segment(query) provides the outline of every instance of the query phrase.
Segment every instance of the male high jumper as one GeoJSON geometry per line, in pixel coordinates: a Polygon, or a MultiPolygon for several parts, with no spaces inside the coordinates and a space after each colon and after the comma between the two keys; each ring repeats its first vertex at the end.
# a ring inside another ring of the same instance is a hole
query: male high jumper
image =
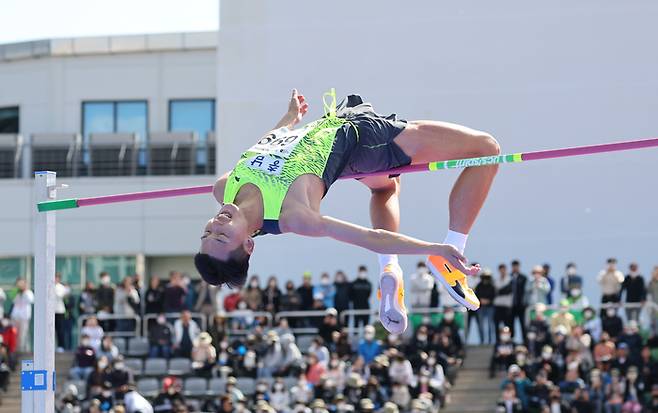
{"type": "Polygon", "coordinates": [[[400,177],[374,176],[359,179],[371,190],[370,209],[372,229],[320,214],[320,205],[329,188],[340,176],[388,170],[405,165],[452,159],[499,155],[500,149],[495,139],[487,133],[450,123],[430,120],[407,121],[378,114],[357,95],[350,95],[337,105],[325,105],[325,116],[300,128],[294,129],[309,109],[305,97],[293,89],[288,111],[274,128],[243,154],[234,169],[218,179],[214,186],[213,195],[222,205],[218,213],[206,223],[202,237],[200,251],[195,257],[195,264],[203,279],[210,284],[241,288],[245,281],[256,235],[290,233],[311,237],[327,237],[378,252],[381,273],[379,282],[380,316],[381,323],[390,333],[399,334],[407,328],[407,316],[404,301],[403,274],[396,254],[428,255],[428,264],[434,275],[457,302],[472,310],[479,308],[479,301],[467,284],[466,275],[475,275],[480,267],[468,265],[463,253],[469,232],[486,198],[497,171],[497,165],[465,168],[454,184],[449,199],[449,228],[443,244],[419,240],[399,233],[399,207],[400,177]]]}

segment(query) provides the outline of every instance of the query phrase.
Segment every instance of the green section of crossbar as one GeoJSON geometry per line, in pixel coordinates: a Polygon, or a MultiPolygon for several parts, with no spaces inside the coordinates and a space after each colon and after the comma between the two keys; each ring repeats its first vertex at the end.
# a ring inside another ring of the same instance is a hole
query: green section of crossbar
{"type": "Polygon", "coordinates": [[[62,199],[64,200],[45,201],[37,204],[38,210],[40,212],[52,211],[57,210],[67,209],[78,208],[77,199],[62,199]]]}

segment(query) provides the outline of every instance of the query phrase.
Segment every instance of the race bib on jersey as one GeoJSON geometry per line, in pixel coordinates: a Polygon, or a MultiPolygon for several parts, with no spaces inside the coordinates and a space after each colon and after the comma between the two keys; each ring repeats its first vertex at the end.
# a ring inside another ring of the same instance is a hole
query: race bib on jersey
{"type": "Polygon", "coordinates": [[[250,158],[244,164],[251,169],[255,169],[270,175],[276,175],[278,176],[281,172],[285,163],[285,160],[280,158],[275,157],[261,154],[262,155],[257,155],[250,158]]]}
{"type": "Polygon", "coordinates": [[[309,124],[302,128],[291,130],[285,127],[274,130],[262,137],[260,141],[251,147],[248,151],[268,155],[275,155],[287,159],[299,143],[315,124],[309,124]]]}

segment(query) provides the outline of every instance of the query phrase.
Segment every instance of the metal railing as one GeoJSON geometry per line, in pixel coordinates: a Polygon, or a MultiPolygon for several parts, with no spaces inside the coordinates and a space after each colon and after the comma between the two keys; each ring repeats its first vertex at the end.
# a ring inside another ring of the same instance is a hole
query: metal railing
{"type": "MultiPolygon", "coordinates": [[[[272,327],[273,316],[272,313],[264,311],[238,310],[232,311],[221,314],[221,317],[227,320],[228,324],[228,328],[226,330],[229,335],[245,335],[249,334],[250,330],[244,329],[235,329],[231,328],[230,320],[232,319],[250,317],[256,319],[261,318],[265,318],[267,321],[266,327],[272,327]]],[[[209,316],[210,322],[210,326],[214,326],[214,319],[215,315],[209,316]]]]}
{"type": "Polygon", "coordinates": [[[135,337],[140,335],[141,326],[142,322],[142,318],[136,315],[132,316],[109,314],[104,314],[98,315],[88,314],[79,316],[77,321],[79,334],[82,334],[82,328],[84,327],[84,323],[89,319],[96,318],[100,324],[106,321],[118,321],[123,320],[130,321],[134,321],[134,328],[130,330],[116,331],[104,331],[104,335],[115,337],[135,337]]]}
{"type": "MultiPolygon", "coordinates": [[[[199,326],[202,331],[207,331],[208,322],[206,314],[202,313],[190,313],[191,317],[199,326]]],[[[142,337],[148,337],[149,328],[151,320],[156,320],[160,314],[145,314],[142,318],[143,322],[142,327],[142,337]]],[[[181,314],[179,311],[174,313],[164,313],[164,315],[167,320],[167,322],[173,326],[173,322],[170,322],[170,320],[175,320],[180,319],[181,314]]]]}

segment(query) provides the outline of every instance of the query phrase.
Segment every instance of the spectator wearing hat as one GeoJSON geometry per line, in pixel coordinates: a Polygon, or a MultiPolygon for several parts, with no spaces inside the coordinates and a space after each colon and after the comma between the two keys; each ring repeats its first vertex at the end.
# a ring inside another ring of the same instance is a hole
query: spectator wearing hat
{"type": "Polygon", "coordinates": [[[625,303],[634,306],[632,307],[626,307],[627,320],[638,320],[642,304],[643,306],[647,296],[647,290],[643,276],[639,272],[639,268],[637,263],[631,263],[629,266],[629,271],[624,280],[621,287],[620,296],[625,295],[625,303]]]}
{"type": "Polygon", "coordinates": [[[527,377],[524,370],[520,368],[517,364],[511,364],[508,369],[508,374],[507,378],[502,381],[501,389],[505,389],[510,383],[513,384],[516,392],[516,396],[519,398],[524,409],[526,409],[528,405],[528,392],[531,386],[531,382],[527,377]]]}
{"type": "Polygon", "coordinates": [[[555,334],[555,333],[562,330],[564,335],[570,334],[572,328],[576,326],[576,322],[575,318],[569,310],[569,305],[568,300],[564,299],[560,301],[560,307],[558,311],[551,316],[550,324],[551,328],[551,333],[555,334]]]}
{"type": "Polygon", "coordinates": [[[596,343],[600,338],[602,330],[601,319],[597,315],[593,307],[587,307],[583,309],[583,325],[584,331],[590,335],[596,343]]]}
{"type": "Polygon", "coordinates": [[[365,383],[359,373],[354,372],[350,373],[347,379],[345,388],[344,392],[343,392],[348,403],[357,406],[362,397],[362,389],[365,383]]]}
{"type": "Polygon", "coordinates": [[[367,398],[363,398],[359,403],[359,410],[358,408],[359,413],[370,413],[374,412],[375,408],[376,408],[375,405],[372,400],[371,400],[367,398]]]}
{"type": "Polygon", "coordinates": [[[262,367],[259,368],[258,377],[272,377],[273,374],[277,373],[282,369],[284,356],[278,334],[273,329],[267,332],[266,341],[267,345],[262,358],[262,367]]]}
{"type": "Polygon", "coordinates": [[[325,315],[319,328],[318,334],[322,337],[325,342],[328,343],[332,341],[332,334],[335,332],[340,332],[341,328],[338,319],[338,311],[332,307],[325,310],[325,315]]]}
{"type": "Polygon", "coordinates": [[[154,412],[176,412],[180,406],[186,406],[186,400],[182,391],[182,383],[177,377],[169,376],[162,381],[162,390],[156,397],[153,403],[154,412]]]}
{"type": "Polygon", "coordinates": [[[374,326],[370,325],[366,325],[364,329],[364,338],[360,342],[358,348],[358,353],[364,360],[366,364],[370,364],[374,360],[376,356],[380,354],[382,350],[381,342],[375,339],[375,330],[374,326]]]}
{"type": "Polygon", "coordinates": [[[210,377],[211,371],[217,359],[215,347],[212,346],[212,337],[206,331],[200,333],[198,337],[193,342],[193,347],[191,352],[192,368],[197,376],[210,377]]]}
{"type": "MultiPolygon", "coordinates": [[[[372,291],[372,285],[368,278],[368,272],[367,267],[362,265],[358,267],[357,278],[352,282],[350,291],[351,293],[350,300],[352,304],[352,308],[356,310],[370,310],[370,298],[372,291]]],[[[369,323],[370,315],[360,315],[355,317],[355,326],[366,325],[369,323]]]]}
{"type": "Polygon", "coordinates": [[[614,257],[607,260],[607,266],[598,275],[597,280],[600,286],[602,295],[601,302],[602,304],[609,303],[620,303],[620,294],[624,277],[623,273],[616,268],[617,261],[614,257]]]}
{"type": "Polygon", "coordinates": [[[480,276],[480,281],[475,288],[474,292],[480,300],[480,307],[476,314],[478,318],[478,331],[481,344],[492,344],[495,342],[496,330],[494,319],[494,300],[496,296],[496,292],[492,277],[492,271],[488,268],[484,268],[480,276]]]}
{"type": "Polygon", "coordinates": [[[378,379],[371,375],[368,379],[362,393],[364,397],[372,401],[375,409],[381,409],[388,398],[378,379]]]}

